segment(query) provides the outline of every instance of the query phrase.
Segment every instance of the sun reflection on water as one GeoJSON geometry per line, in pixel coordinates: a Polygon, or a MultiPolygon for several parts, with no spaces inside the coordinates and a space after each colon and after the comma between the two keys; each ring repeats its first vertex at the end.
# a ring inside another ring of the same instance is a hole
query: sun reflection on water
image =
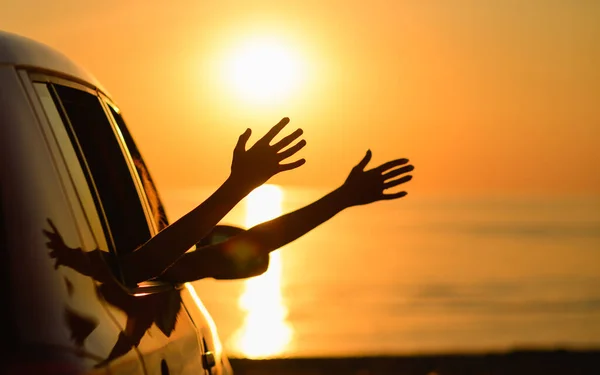
{"type": "MultiPolygon", "coordinates": [[[[268,270],[262,275],[249,279],[245,283],[245,290],[239,300],[239,306],[246,314],[243,326],[234,334],[235,346],[245,356],[251,358],[271,357],[283,353],[291,340],[293,330],[286,320],[287,314],[287,309],[284,303],[281,291],[282,263],[281,254],[277,251],[270,254],[270,262],[268,270]]],[[[275,185],[264,185],[250,193],[247,199],[245,225],[250,227],[278,216],[282,213],[283,192],[281,188],[275,185]]]]}

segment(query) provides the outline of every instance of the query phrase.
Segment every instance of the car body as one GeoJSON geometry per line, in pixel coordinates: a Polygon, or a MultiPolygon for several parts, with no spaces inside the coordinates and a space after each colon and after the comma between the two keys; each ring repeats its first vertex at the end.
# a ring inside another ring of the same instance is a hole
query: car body
{"type": "Polygon", "coordinates": [[[10,33],[0,32],[0,274],[3,315],[1,340],[4,359],[0,363],[0,372],[19,374],[227,374],[232,372],[221,345],[213,321],[190,284],[174,285],[158,280],[130,285],[119,266],[119,256],[134,249],[168,224],[160,198],[141,155],[114,100],[93,76],[56,50],[35,41],[10,33]],[[64,243],[62,247],[50,244],[50,235],[59,236],[64,243]]]}

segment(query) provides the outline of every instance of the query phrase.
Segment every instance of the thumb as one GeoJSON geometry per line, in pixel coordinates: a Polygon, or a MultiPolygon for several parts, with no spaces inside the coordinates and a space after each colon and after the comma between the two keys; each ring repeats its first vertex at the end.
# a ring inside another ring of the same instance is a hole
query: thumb
{"type": "Polygon", "coordinates": [[[251,135],[252,131],[248,128],[245,132],[241,134],[235,147],[234,152],[238,153],[246,150],[246,146],[247,142],[251,135]]]}
{"type": "Polygon", "coordinates": [[[357,164],[355,168],[361,170],[362,172],[367,165],[371,159],[372,155],[372,153],[370,149],[369,148],[366,153],[362,160],[357,164]]]}

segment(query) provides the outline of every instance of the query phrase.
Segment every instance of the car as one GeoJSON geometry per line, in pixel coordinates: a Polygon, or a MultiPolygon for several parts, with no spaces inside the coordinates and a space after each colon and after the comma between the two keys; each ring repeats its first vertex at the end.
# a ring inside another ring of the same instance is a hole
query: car
{"type": "Polygon", "coordinates": [[[0,32],[0,275],[2,286],[0,293],[3,309],[1,340],[4,359],[0,363],[0,373],[16,374],[231,374],[232,370],[217,333],[214,323],[191,284],[176,285],[159,279],[131,284],[119,265],[120,257],[132,251],[168,224],[165,210],[148,168],[123,118],[121,109],[106,89],[87,71],[56,50],[36,41],[9,32],[0,32]]]}

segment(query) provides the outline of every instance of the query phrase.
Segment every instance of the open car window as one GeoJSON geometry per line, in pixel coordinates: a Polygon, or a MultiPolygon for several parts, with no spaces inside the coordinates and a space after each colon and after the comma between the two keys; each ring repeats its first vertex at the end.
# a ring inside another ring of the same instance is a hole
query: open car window
{"type": "Polygon", "coordinates": [[[165,209],[155,184],[138,148],[126,125],[121,112],[117,106],[112,103],[106,98],[102,98],[108,109],[109,116],[113,119],[121,134],[127,148],[132,158],[140,181],[148,202],[149,207],[152,212],[152,215],[158,231],[169,225],[165,209]]]}
{"type": "MultiPolygon", "coordinates": [[[[145,165],[124,124],[118,124],[118,120],[108,109],[95,91],[73,83],[59,84],[52,82],[34,82],[34,86],[55,134],[73,182],[98,246],[117,256],[108,257],[118,263],[118,256],[131,252],[147,241],[160,225],[154,218],[164,217],[164,210],[158,198],[154,200],[157,204],[152,208],[146,193],[155,190],[148,173],[144,184],[145,165]],[[131,154],[127,143],[135,148],[131,154]],[[130,141],[126,143],[124,133],[130,141]]],[[[127,275],[117,275],[128,287],[136,287],[127,283],[127,275]]]]}
{"type": "Polygon", "coordinates": [[[95,188],[98,196],[97,203],[97,208],[103,212],[108,225],[116,253],[120,254],[132,252],[151,237],[146,216],[140,201],[140,197],[129,165],[127,151],[118,140],[119,135],[109,121],[98,97],[90,93],[70,87],[58,85],[53,85],[56,95],[55,100],[62,106],[66,121],[70,127],[73,143],[79,144],[80,154],[80,160],[87,165],[88,173],[88,183],[95,188]]]}

